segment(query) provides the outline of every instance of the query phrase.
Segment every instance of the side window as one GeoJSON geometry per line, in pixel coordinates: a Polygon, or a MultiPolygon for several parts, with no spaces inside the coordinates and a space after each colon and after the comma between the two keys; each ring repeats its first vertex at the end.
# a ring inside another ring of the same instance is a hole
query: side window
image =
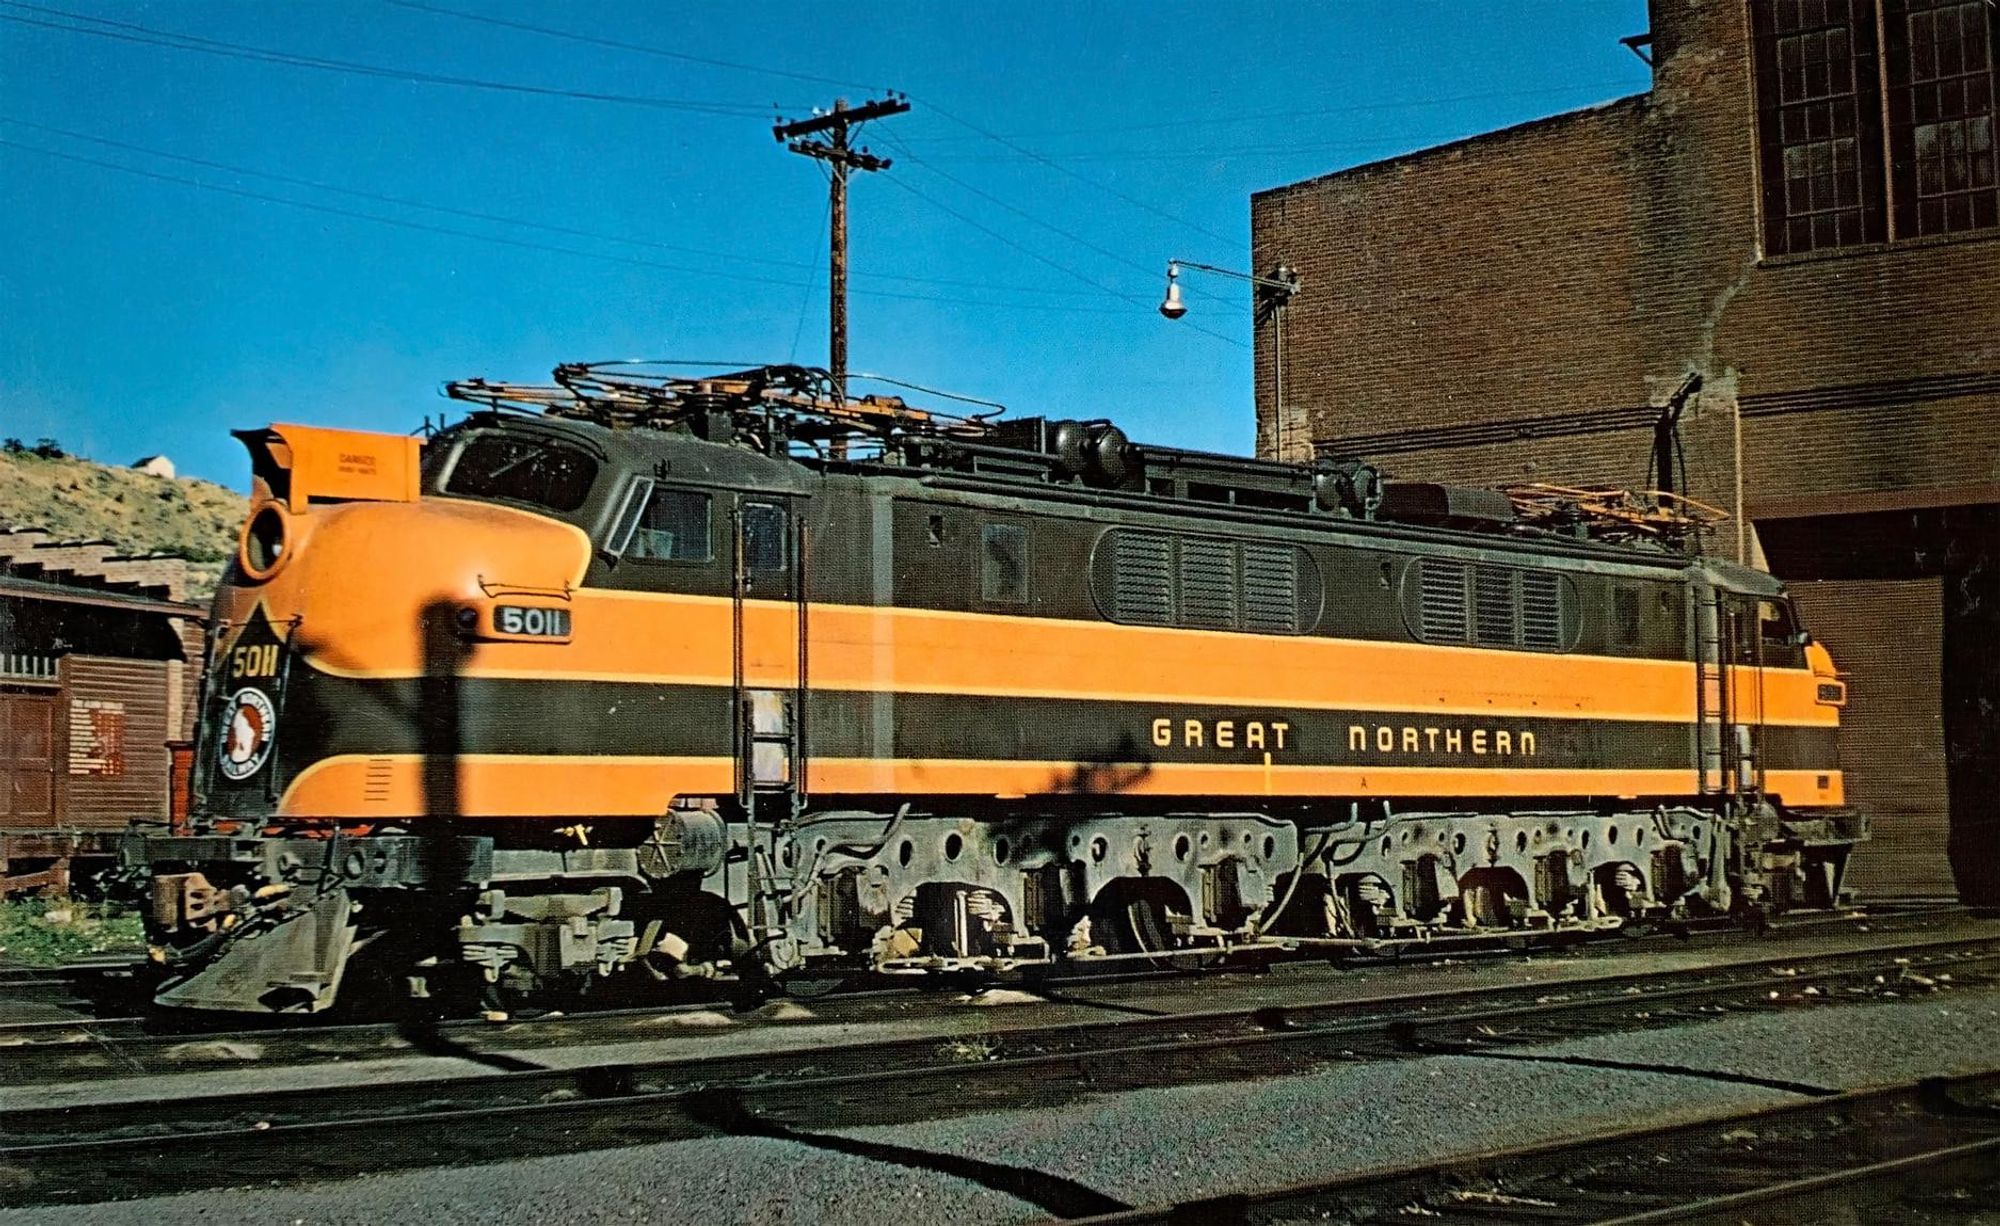
{"type": "Polygon", "coordinates": [[[787,567],[788,545],[788,516],[785,507],[776,504],[750,501],[742,506],[742,522],[744,562],[746,570],[753,573],[782,572],[787,567]]]}
{"type": "Polygon", "coordinates": [[[704,563],[713,559],[711,501],[709,495],[692,491],[655,487],[632,522],[621,552],[628,560],[704,563]]]}
{"type": "Polygon", "coordinates": [[[981,527],[981,599],[992,603],[1025,604],[1028,596],[1028,539],[1026,529],[1019,525],[990,523],[981,527]]]}
{"type": "Polygon", "coordinates": [[[1618,585],[1611,589],[1611,630],[1613,643],[1623,646],[1634,646],[1639,645],[1642,635],[1640,592],[1630,586],[1618,585]]]}
{"type": "Polygon", "coordinates": [[[1763,657],[1766,663],[1787,666],[1803,665],[1803,646],[1797,623],[1790,604],[1784,601],[1762,600],[1759,604],[1760,635],[1763,641],[1763,657]]]}

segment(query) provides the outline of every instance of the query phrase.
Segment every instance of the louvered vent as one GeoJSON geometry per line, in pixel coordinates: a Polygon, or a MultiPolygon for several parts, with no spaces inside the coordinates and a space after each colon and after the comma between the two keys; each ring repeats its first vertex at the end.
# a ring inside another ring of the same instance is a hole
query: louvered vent
{"type": "Polygon", "coordinates": [[[1163,535],[1121,530],[1114,535],[1112,618],[1116,621],[1135,624],[1168,625],[1174,621],[1171,539],[1163,535]]]}
{"type": "Polygon", "coordinates": [[[1515,572],[1508,568],[1480,565],[1475,568],[1475,641],[1484,646],[1512,647],[1520,643],[1516,622],[1515,572]]]}
{"type": "Polygon", "coordinates": [[[1553,573],[1529,571],[1520,573],[1522,645],[1530,648],[1548,650],[1562,650],[1567,646],[1563,610],[1563,584],[1561,578],[1553,573]]]}
{"type": "Polygon", "coordinates": [[[1234,629],[1237,625],[1237,593],[1236,548],[1232,542],[1184,537],[1180,542],[1179,574],[1180,624],[1197,628],[1234,629]]]}
{"type": "Polygon", "coordinates": [[[1243,600],[1243,627],[1248,630],[1272,633],[1299,633],[1299,593],[1298,552],[1294,547],[1246,544],[1242,548],[1243,600]]]}
{"type": "Polygon", "coordinates": [[[1463,563],[1433,558],[1424,558],[1419,561],[1420,612],[1420,636],[1428,642],[1464,642],[1467,638],[1467,613],[1466,568],[1463,563]]]}

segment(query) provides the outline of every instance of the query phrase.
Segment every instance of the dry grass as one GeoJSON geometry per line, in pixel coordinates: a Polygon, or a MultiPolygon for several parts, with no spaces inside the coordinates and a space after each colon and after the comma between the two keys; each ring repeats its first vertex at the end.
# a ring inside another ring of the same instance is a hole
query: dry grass
{"type": "Polygon", "coordinates": [[[105,539],[129,553],[172,552],[190,558],[191,595],[199,599],[212,591],[247,510],[247,498],[213,483],[191,478],[168,480],[72,457],[53,459],[0,453],[0,524],[46,528],[56,539],[105,539]]]}

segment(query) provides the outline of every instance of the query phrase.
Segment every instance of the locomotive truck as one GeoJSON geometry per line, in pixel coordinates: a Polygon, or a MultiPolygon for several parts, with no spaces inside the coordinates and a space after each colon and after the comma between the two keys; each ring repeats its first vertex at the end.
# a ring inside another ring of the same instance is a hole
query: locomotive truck
{"type": "Polygon", "coordinates": [[[1703,553],[1701,513],[1674,501],[1543,487],[1507,492],[1395,481],[1352,459],[1289,464],[1136,444],[1108,421],[941,415],[884,395],[850,399],[820,371],[777,366],[696,378],[639,367],[576,364],[546,387],[465,381],[447,389],[474,410],[426,439],[281,425],[238,433],[252,459],[253,501],[215,605],[190,822],[130,837],[124,859],[149,889],[149,930],[165,1006],[279,1012],[325,1010],[362,974],[420,996],[474,992],[495,1010],[601,985],[703,978],[772,982],[830,972],[1006,974],[1087,961],[1210,959],[1277,949],[1337,952],[1506,934],[1522,940],[1668,919],[1832,906],[1866,819],[1845,806],[1835,740],[1845,687],[1774,577],[1703,553]]]}

